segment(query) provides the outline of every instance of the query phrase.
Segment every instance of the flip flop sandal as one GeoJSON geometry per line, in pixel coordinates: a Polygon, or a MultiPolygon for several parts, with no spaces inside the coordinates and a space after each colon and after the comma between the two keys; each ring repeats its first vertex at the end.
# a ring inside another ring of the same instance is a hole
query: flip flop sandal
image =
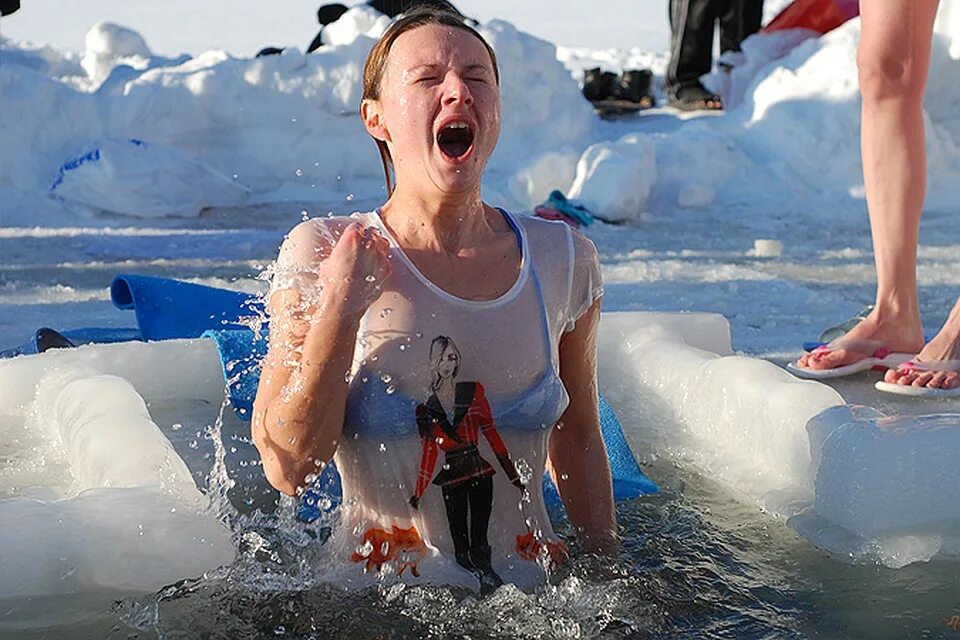
{"type": "MultiPolygon", "coordinates": [[[[875,388],[882,392],[904,396],[924,398],[951,398],[960,397],[960,387],[949,389],[933,388],[892,383],[881,380],[875,383],[875,388]]],[[[933,371],[947,371],[960,372],[960,360],[951,360],[926,363],[910,360],[897,367],[898,370],[933,371]]]]}
{"type": "Polygon", "coordinates": [[[686,87],[682,87],[669,95],[669,104],[678,110],[689,111],[723,111],[723,106],[721,97],[711,93],[701,86],[690,86],[686,87]],[[712,102],[716,104],[712,107],[706,103],[712,102]]]}
{"type": "Polygon", "coordinates": [[[915,358],[917,354],[912,354],[892,352],[889,348],[876,341],[847,340],[835,342],[813,350],[810,355],[820,355],[841,349],[846,349],[860,353],[872,354],[865,358],[850,364],[828,369],[816,369],[800,366],[799,362],[787,364],[786,369],[800,378],[818,380],[839,378],[875,369],[884,370],[897,367],[915,358]]]}

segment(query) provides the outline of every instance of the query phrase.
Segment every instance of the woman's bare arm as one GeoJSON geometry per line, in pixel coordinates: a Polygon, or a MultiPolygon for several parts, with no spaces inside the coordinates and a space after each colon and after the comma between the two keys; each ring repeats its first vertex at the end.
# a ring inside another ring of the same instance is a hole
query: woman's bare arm
{"type": "Polygon", "coordinates": [[[318,282],[325,288],[314,299],[305,300],[304,292],[288,289],[275,292],[270,301],[270,342],[255,401],[251,429],[254,443],[260,453],[267,479],[279,491],[292,495],[307,483],[306,476],[317,473],[332,458],[342,432],[346,407],[347,379],[351,367],[360,319],[366,309],[379,296],[383,281],[389,272],[386,240],[350,224],[318,271],[318,282]]]}
{"type": "Polygon", "coordinates": [[[548,454],[549,469],[558,488],[570,521],[577,533],[591,550],[613,553],[619,547],[610,467],[599,424],[597,370],[596,335],[600,317],[600,302],[598,298],[577,322],[576,327],[562,337],[559,348],[560,374],[570,398],[570,403],[551,435],[548,454]]]}

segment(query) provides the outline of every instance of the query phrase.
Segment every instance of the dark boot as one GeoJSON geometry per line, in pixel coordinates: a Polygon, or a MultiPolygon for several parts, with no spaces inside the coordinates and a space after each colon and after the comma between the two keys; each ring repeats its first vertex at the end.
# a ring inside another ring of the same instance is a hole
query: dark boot
{"type": "Polygon", "coordinates": [[[646,68],[641,70],[630,70],[624,71],[612,89],[611,97],[618,100],[624,100],[646,106],[652,106],[653,101],[651,91],[652,72],[646,68]]]}
{"type": "Polygon", "coordinates": [[[497,573],[492,569],[491,562],[491,549],[489,545],[483,545],[471,549],[470,554],[470,558],[473,564],[476,568],[475,573],[480,581],[480,589],[481,595],[487,595],[493,592],[498,588],[503,585],[503,581],[497,573]]]}
{"type": "Polygon", "coordinates": [[[600,67],[584,70],[584,82],[582,91],[584,96],[592,102],[609,99],[616,83],[617,77],[615,73],[602,71],[600,67]]]}

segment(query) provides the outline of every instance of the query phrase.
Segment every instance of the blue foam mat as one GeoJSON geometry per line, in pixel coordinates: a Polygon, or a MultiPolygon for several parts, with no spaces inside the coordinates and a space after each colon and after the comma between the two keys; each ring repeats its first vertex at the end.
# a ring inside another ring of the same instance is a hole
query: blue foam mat
{"type": "Polygon", "coordinates": [[[182,338],[198,338],[208,329],[238,329],[246,326],[238,322],[243,318],[263,318],[265,314],[263,300],[250,294],[163,278],[128,274],[122,274],[115,277],[111,285],[111,301],[120,310],[134,310],[142,339],[147,341],[182,338]]]}
{"type": "MultiPolygon", "coordinates": [[[[249,421],[259,380],[260,362],[266,353],[267,345],[266,333],[256,334],[248,329],[235,330],[208,330],[202,335],[216,341],[231,402],[238,416],[249,421]]],[[[659,487],[642,472],[627,441],[614,410],[601,394],[599,398],[599,409],[602,434],[606,447],[611,469],[615,500],[626,500],[660,491],[659,487]]],[[[322,501],[321,495],[326,495],[333,503],[339,503],[340,495],[339,477],[331,477],[336,473],[334,465],[328,465],[318,482],[321,488],[307,494],[301,503],[300,512],[301,518],[309,521],[318,517],[320,512],[310,506],[322,501]]],[[[546,502],[551,506],[561,506],[560,496],[549,474],[544,474],[543,489],[546,502]]]]}

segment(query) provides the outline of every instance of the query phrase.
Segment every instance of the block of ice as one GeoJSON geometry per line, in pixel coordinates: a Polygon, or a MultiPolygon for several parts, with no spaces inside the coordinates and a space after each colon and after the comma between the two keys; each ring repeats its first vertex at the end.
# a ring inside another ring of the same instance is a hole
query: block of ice
{"type": "Polygon", "coordinates": [[[3,569],[0,573],[0,598],[72,593],[100,588],[139,592],[149,592],[187,577],[193,577],[231,562],[235,552],[229,531],[212,516],[154,488],[137,487],[125,489],[99,489],[88,491],[68,500],[43,501],[19,498],[0,501],[0,547],[3,551],[3,569]]]}
{"type": "Polygon", "coordinates": [[[172,340],[161,343],[128,342],[105,345],[84,345],[74,349],[52,350],[40,355],[21,356],[0,361],[0,389],[4,389],[0,401],[0,413],[21,414],[29,410],[35,398],[37,386],[41,379],[52,371],[74,368],[81,368],[103,374],[117,375],[129,381],[143,398],[196,398],[219,404],[224,396],[224,383],[216,348],[212,340],[172,340]]]}
{"type": "Polygon", "coordinates": [[[187,502],[200,504],[202,500],[188,469],[171,444],[151,418],[144,401],[130,382],[118,376],[106,374],[92,374],[81,369],[65,370],[60,369],[44,377],[37,386],[34,415],[46,427],[58,434],[66,450],[74,480],[74,489],[77,493],[91,488],[110,487],[157,487],[187,502]]]}
{"type": "Polygon", "coordinates": [[[575,177],[568,194],[571,199],[579,200],[589,209],[603,219],[620,221],[635,220],[642,214],[657,175],[654,145],[650,138],[641,134],[632,134],[612,143],[605,142],[592,145],[585,150],[577,164],[575,177]]]}
{"type": "Polygon", "coordinates": [[[640,444],[640,449],[672,454],[696,466],[703,474],[757,500],[767,509],[785,516],[793,515],[812,500],[812,479],[806,422],[826,408],[843,404],[843,399],[827,385],[798,380],[770,362],[731,354],[727,321],[720,315],[651,313],[604,317],[600,324],[600,383],[613,407],[638,419],[623,426],[640,444]]]}
{"type": "MultiPolygon", "coordinates": [[[[857,557],[872,556],[891,566],[899,566],[930,557],[960,543],[960,506],[955,489],[960,483],[960,414],[888,416],[875,409],[858,406],[841,406],[824,411],[808,424],[816,490],[812,516],[818,518],[817,530],[824,531],[831,527],[839,528],[844,536],[835,531],[828,537],[813,540],[834,552],[857,557]]],[[[799,518],[797,525],[802,531],[810,525],[799,518]]],[[[815,531],[804,532],[816,536],[815,531]]]]}

